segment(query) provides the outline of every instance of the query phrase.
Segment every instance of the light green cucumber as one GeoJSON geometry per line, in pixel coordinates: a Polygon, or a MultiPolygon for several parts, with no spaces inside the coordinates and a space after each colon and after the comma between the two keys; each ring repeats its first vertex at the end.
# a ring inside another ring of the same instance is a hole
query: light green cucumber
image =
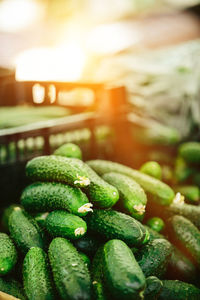
{"type": "Polygon", "coordinates": [[[146,223],[150,228],[158,232],[160,232],[164,229],[165,225],[164,221],[161,218],[157,217],[151,217],[153,218],[149,218],[146,223]]]}
{"type": "Polygon", "coordinates": [[[17,252],[15,246],[9,236],[5,233],[0,233],[0,276],[8,274],[14,267],[17,261],[17,252]]]}
{"type": "Polygon", "coordinates": [[[200,164],[200,143],[198,142],[188,142],[181,144],[178,150],[180,156],[188,163],[200,164]]]}
{"type": "Polygon", "coordinates": [[[82,153],[80,147],[78,145],[71,143],[67,143],[65,144],[64,144],[54,151],[54,155],[57,155],[67,157],[82,159],[82,153]]]}
{"type": "Polygon", "coordinates": [[[162,176],[162,169],[158,162],[153,161],[149,161],[145,163],[140,167],[140,170],[141,172],[153,177],[157,179],[161,180],[162,176]]]}
{"type": "Polygon", "coordinates": [[[115,172],[123,174],[128,176],[132,178],[147,192],[155,196],[153,201],[157,201],[160,204],[165,205],[169,205],[172,201],[175,195],[174,194],[173,190],[166,184],[157,179],[150,176],[141,172],[130,168],[121,164],[109,161],[101,160],[93,160],[87,162],[90,167],[96,172],[100,175],[102,175],[109,172],[115,172]]]}
{"type": "Polygon", "coordinates": [[[139,220],[142,220],[144,216],[147,199],[145,192],[137,182],[131,178],[125,175],[111,172],[112,173],[107,173],[103,175],[103,179],[118,189],[120,198],[119,205],[124,209],[126,213],[130,214],[133,217],[139,220]]]}

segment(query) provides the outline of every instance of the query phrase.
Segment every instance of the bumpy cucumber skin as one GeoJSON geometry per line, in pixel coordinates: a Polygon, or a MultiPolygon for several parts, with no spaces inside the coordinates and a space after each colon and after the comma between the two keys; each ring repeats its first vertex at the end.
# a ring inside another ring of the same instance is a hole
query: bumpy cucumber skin
{"type": "Polygon", "coordinates": [[[149,232],[142,224],[132,217],[114,210],[94,210],[93,213],[86,216],[87,224],[89,229],[94,232],[101,235],[107,239],[121,239],[131,247],[140,246],[148,242],[149,238],[149,232]]]}
{"type": "Polygon", "coordinates": [[[156,300],[161,291],[163,285],[161,280],[154,276],[149,276],[151,277],[146,278],[146,288],[144,294],[144,300],[156,300]]]}
{"type": "Polygon", "coordinates": [[[101,246],[97,251],[93,259],[91,269],[91,273],[93,288],[93,298],[96,300],[108,300],[108,296],[105,291],[105,288],[103,282],[103,246],[101,246]]]}
{"type": "Polygon", "coordinates": [[[188,250],[188,251],[200,268],[200,232],[198,229],[192,222],[185,218],[181,216],[177,215],[174,216],[169,219],[170,231],[170,235],[172,239],[181,244],[181,246],[188,250]]]}
{"type": "Polygon", "coordinates": [[[15,265],[17,261],[17,252],[14,245],[12,241],[8,235],[4,233],[0,233],[0,276],[8,274],[13,268],[15,265]]]}
{"type": "Polygon", "coordinates": [[[172,203],[165,211],[165,213],[167,216],[180,215],[188,219],[199,229],[200,229],[200,206],[196,206],[189,204],[183,203],[185,204],[178,204],[172,203]]]}
{"type": "Polygon", "coordinates": [[[200,289],[191,284],[186,283],[181,281],[175,280],[163,280],[162,283],[163,283],[163,287],[160,294],[157,300],[199,300],[200,298],[200,289]]]}
{"type": "Polygon", "coordinates": [[[78,145],[71,143],[67,143],[65,144],[64,144],[54,151],[54,155],[57,155],[67,157],[82,159],[82,153],[80,147],[78,145]]]}
{"type": "Polygon", "coordinates": [[[91,262],[89,258],[85,253],[79,252],[79,254],[83,260],[89,270],[91,263],[91,262]]]}
{"type": "Polygon", "coordinates": [[[5,293],[13,296],[17,298],[22,300],[26,300],[27,299],[24,292],[22,285],[17,281],[11,278],[6,277],[2,278],[0,276],[0,291],[4,292],[5,293]]]}
{"type": "Polygon", "coordinates": [[[24,254],[32,247],[39,247],[43,249],[45,248],[45,241],[42,234],[41,230],[37,224],[37,223],[31,216],[21,209],[20,208],[16,208],[11,214],[9,218],[9,228],[10,234],[12,238],[17,246],[24,254]]]}
{"type": "Polygon", "coordinates": [[[141,172],[153,177],[157,179],[161,180],[162,176],[162,171],[161,167],[157,162],[153,161],[149,161],[145,163],[141,166],[140,170],[141,172]]]}
{"type": "Polygon", "coordinates": [[[198,142],[188,142],[181,144],[178,150],[179,154],[185,161],[189,163],[193,163],[200,164],[200,143],[198,142]]]}
{"type": "Polygon", "coordinates": [[[32,247],[28,252],[25,257],[23,265],[23,279],[25,292],[28,298],[28,299],[35,300],[50,300],[55,299],[50,272],[46,253],[40,248],[36,247],[32,247]]]}
{"type": "Polygon", "coordinates": [[[197,269],[193,263],[181,252],[175,247],[173,247],[173,251],[171,256],[169,262],[167,273],[167,278],[173,279],[177,279],[182,281],[190,283],[194,283],[196,282],[198,277],[198,273],[197,269]]]}
{"type": "Polygon", "coordinates": [[[153,217],[147,220],[147,225],[152,229],[158,232],[162,231],[164,229],[165,225],[164,221],[161,218],[157,217],[153,217]]]}
{"type": "Polygon", "coordinates": [[[82,252],[91,257],[92,256],[94,255],[100,246],[101,245],[101,241],[96,237],[90,234],[89,236],[87,232],[84,236],[78,239],[73,241],[73,243],[78,250],[82,252]]]}
{"type": "Polygon", "coordinates": [[[89,272],[84,262],[80,256],[76,249],[70,242],[63,238],[55,238],[51,243],[49,249],[49,257],[54,279],[55,284],[58,291],[60,295],[61,299],[78,300],[91,300],[91,284],[89,272]]]}
{"type": "Polygon", "coordinates": [[[186,203],[187,202],[193,204],[197,204],[200,198],[200,194],[198,186],[192,185],[184,185],[182,186],[177,186],[173,189],[177,192],[179,192],[184,196],[185,196],[186,203]]]}
{"type": "Polygon", "coordinates": [[[135,299],[141,299],[141,295],[145,288],[145,279],[144,275],[137,262],[132,252],[124,242],[120,240],[110,240],[104,245],[103,252],[103,273],[105,281],[107,288],[112,296],[116,299],[124,300],[135,299]]]}
{"type": "Polygon", "coordinates": [[[146,195],[144,191],[138,183],[126,175],[114,173],[110,172],[112,173],[108,173],[104,174],[102,178],[110,184],[116,187],[118,190],[120,198],[120,203],[127,213],[131,215],[133,217],[139,220],[142,220],[144,216],[146,203],[147,203],[147,199],[146,195]],[[140,211],[141,206],[144,206],[143,207],[142,211],[140,211]],[[137,208],[139,205],[139,211],[137,208]]]}
{"type": "Polygon", "coordinates": [[[171,245],[167,240],[163,239],[157,239],[152,241],[146,245],[139,251],[136,254],[136,258],[145,276],[145,277],[154,276],[159,277],[157,278],[162,278],[166,272],[169,261],[171,255],[173,250],[171,245]]]}
{"type": "Polygon", "coordinates": [[[8,225],[8,223],[9,217],[13,210],[17,207],[21,207],[21,206],[17,204],[13,204],[9,206],[4,209],[1,221],[2,226],[5,232],[9,232],[8,225]]]}
{"type": "Polygon", "coordinates": [[[26,187],[22,193],[21,198],[21,203],[26,210],[30,212],[44,212],[51,211],[57,209],[65,209],[74,214],[81,216],[87,215],[87,211],[83,213],[79,212],[79,208],[89,202],[87,196],[78,188],[69,186],[65,184],[54,182],[36,182],[26,187]]]}
{"type": "Polygon", "coordinates": [[[87,162],[88,165],[96,172],[100,175],[102,175],[109,172],[115,172],[123,174],[128,176],[134,179],[137,183],[141,185],[145,192],[149,192],[151,194],[155,196],[154,201],[156,201],[160,204],[165,205],[169,205],[172,201],[175,195],[174,194],[173,190],[166,184],[157,179],[145,174],[141,172],[130,168],[121,164],[109,161],[101,160],[92,160],[87,162]]]}
{"type": "Polygon", "coordinates": [[[85,221],[79,217],[62,210],[57,210],[50,212],[47,217],[45,222],[45,226],[47,230],[52,236],[57,237],[63,237],[71,239],[75,239],[79,238],[85,234],[87,230],[87,225],[85,221]],[[82,228],[83,232],[77,233],[76,232],[77,228],[82,228]]]}

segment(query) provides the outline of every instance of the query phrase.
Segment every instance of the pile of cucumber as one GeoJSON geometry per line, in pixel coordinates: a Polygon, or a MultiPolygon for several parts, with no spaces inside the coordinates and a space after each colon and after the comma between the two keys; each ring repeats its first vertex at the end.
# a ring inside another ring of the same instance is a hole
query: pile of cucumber
{"type": "Polygon", "coordinates": [[[151,300],[200,300],[200,211],[199,200],[200,172],[200,142],[181,144],[170,176],[165,177],[162,167],[156,162],[146,162],[139,171],[112,161],[96,160],[83,162],[81,151],[77,145],[67,144],[56,150],[53,155],[36,157],[26,164],[26,174],[31,183],[22,191],[20,204],[13,204],[4,210],[1,222],[2,230],[0,234],[0,300],[6,293],[19,299],[40,300],[62,299],[77,300],[132,300],[142,299],[151,300]]]}

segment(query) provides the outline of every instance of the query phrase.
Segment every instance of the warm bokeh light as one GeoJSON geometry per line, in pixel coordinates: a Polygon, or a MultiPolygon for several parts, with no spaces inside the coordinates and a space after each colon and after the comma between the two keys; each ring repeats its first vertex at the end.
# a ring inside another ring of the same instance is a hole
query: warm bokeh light
{"type": "Polygon", "coordinates": [[[36,48],[28,50],[24,52],[17,57],[16,62],[16,80],[21,81],[30,81],[34,80],[43,81],[76,81],[80,79],[82,74],[83,69],[85,64],[85,55],[81,48],[78,44],[74,43],[70,43],[67,45],[58,47],[46,48],[36,48]]]}
{"type": "Polygon", "coordinates": [[[31,25],[39,19],[43,13],[43,11],[42,7],[37,1],[31,0],[5,0],[0,2],[0,30],[10,32],[21,30],[26,28],[31,25]]]}

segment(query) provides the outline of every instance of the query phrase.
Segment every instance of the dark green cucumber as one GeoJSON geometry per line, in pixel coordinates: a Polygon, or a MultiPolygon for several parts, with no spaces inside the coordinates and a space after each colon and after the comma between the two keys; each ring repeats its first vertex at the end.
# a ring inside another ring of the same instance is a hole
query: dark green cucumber
{"type": "Polygon", "coordinates": [[[154,300],[158,299],[158,295],[160,294],[163,285],[161,280],[154,276],[149,276],[151,277],[146,278],[146,288],[144,294],[144,300],[154,300]]]}
{"type": "Polygon", "coordinates": [[[25,253],[32,247],[39,247],[44,249],[45,247],[45,241],[42,233],[41,230],[34,219],[22,209],[17,207],[14,210],[11,214],[9,218],[9,230],[12,238],[19,249],[24,253],[25,253]]]}
{"type": "Polygon", "coordinates": [[[61,298],[61,299],[78,300],[91,300],[91,282],[89,272],[84,262],[74,246],[70,242],[63,238],[55,238],[51,243],[49,249],[49,257],[54,279],[55,284],[61,298]]]}
{"type": "Polygon", "coordinates": [[[0,276],[5,275],[11,271],[14,267],[17,261],[17,252],[15,246],[9,236],[5,233],[0,233],[0,276]]]}
{"type": "Polygon", "coordinates": [[[173,190],[166,184],[157,179],[150,176],[141,172],[130,168],[121,164],[109,161],[101,160],[93,160],[87,162],[90,167],[96,172],[100,175],[102,175],[109,172],[115,172],[123,174],[128,176],[132,178],[147,192],[155,196],[153,201],[156,201],[163,205],[169,205],[172,201],[175,195],[174,194],[173,190]]]}
{"type": "Polygon", "coordinates": [[[48,263],[47,255],[46,254],[42,249],[37,247],[34,247],[29,250],[24,259],[23,268],[23,280],[25,292],[28,298],[28,299],[37,300],[45,299],[48,300],[55,299],[50,271],[48,263]]]}
{"type": "Polygon", "coordinates": [[[196,226],[190,221],[182,216],[176,215],[172,217],[171,217],[169,221],[170,229],[170,233],[171,239],[178,243],[182,247],[186,249],[187,249],[188,253],[191,255],[198,265],[200,268],[200,232],[196,226]]]}
{"type": "Polygon", "coordinates": [[[54,155],[57,155],[67,157],[82,159],[82,153],[80,147],[78,145],[71,143],[68,143],[64,144],[58,148],[54,151],[54,155]]]}
{"type": "Polygon", "coordinates": [[[112,297],[116,299],[124,300],[135,299],[140,299],[144,291],[145,287],[145,279],[144,275],[135,258],[131,250],[123,241],[114,239],[109,241],[104,245],[103,252],[103,274],[106,286],[108,290],[112,297]]]}
{"type": "Polygon", "coordinates": [[[198,186],[192,185],[184,185],[182,186],[178,186],[174,187],[174,189],[176,192],[180,192],[185,198],[186,202],[190,203],[191,204],[196,204],[198,203],[200,198],[200,194],[198,186]]]}
{"type": "Polygon", "coordinates": [[[199,289],[195,286],[191,284],[186,283],[181,281],[175,280],[163,280],[162,283],[163,283],[163,287],[160,294],[158,298],[158,300],[199,300],[200,298],[200,289],[199,289]]]}
{"type": "Polygon", "coordinates": [[[112,173],[108,173],[104,174],[102,178],[110,184],[116,187],[118,190],[120,198],[120,204],[125,211],[125,212],[129,214],[133,217],[139,220],[142,220],[144,216],[147,199],[145,192],[137,182],[131,178],[125,175],[111,172],[112,173]]]}
{"type": "Polygon", "coordinates": [[[91,209],[92,204],[88,200],[87,196],[78,188],[69,186],[65,184],[54,182],[38,182],[30,185],[26,187],[22,193],[21,198],[21,202],[23,206],[27,211],[32,212],[44,212],[51,211],[57,209],[62,209],[67,210],[71,213],[81,216],[86,215],[91,209]]]}
{"type": "Polygon", "coordinates": [[[96,237],[90,234],[86,233],[87,234],[78,239],[73,241],[73,243],[78,250],[88,255],[89,256],[93,256],[96,252],[100,246],[102,242],[96,237]]]}
{"type": "Polygon", "coordinates": [[[173,249],[171,245],[167,240],[163,239],[155,239],[144,246],[141,250],[136,253],[136,258],[145,276],[146,277],[151,276],[155,276],[159,278],[162,278],[166,272],[167,268],[173,249]]]}
{"type": "Polygon", "coordinates": [[[43,156],[32,159],[26,166],[26,174],[31,180],[63,182],[72,185],[72,186],[84,188],[84,190],[90,199],[92,203],[96,204],[100,207],[107,208],[112,206],[116,203],[119,198],[118,192],[116,188],[107,183],[101,178],[86,164],[78,159],[51,155],[49,156],[43,156]]]}
{"type": "Polygon", "coordinates": [[[56,210],[54,211],[49,213],[47,217],[45,222],[45,226],[47,230],[52,236],[57,237],[63,237],[72,239],[76,239],[79,238],[85,234],[87,230],[87,225],[85,221],[79,217],[75,215],[69,213],[65,211],[60,210],[56,210]]]}
{"type": "Polygon", "coordinates": [[[181,144],[178,150],[179,154],[185,161],[189,163],[200,164],[200,143],[198,142],[187,142],[182,144],[181,144]]]}
{"type": "Polygon", "coordinates": [[[91,230],[95,233],[99,234],[107,239],[120,239],[127,243],[131,247],[140,246],[148,242],[149,238],[149,233],[147,229],[138,221],[132,217],[114,210],[94,210],[93,213],[86,216],[88,227],[91,230]]]}
{"type": "Polygon", "coordinates": [[[187,203],[179,204],[173,203],[168,207],[166,208],[165,213],[167,216],[180,215],[185,217],[191,221],[196,226],[200,229],[200,206],[196,206],[189,204],[185,204],[187,203]]]}
{"type": "Polygon", "coordinates": [[[101,246],[97,251],[93,259],[91,269],[91,273],[93,288],[93,298],[96,300],[108,300],[108,295],[106,294],[105,287],[103,281],[103,246],[101,246]]]}
{"type": "Polygon", "coordinates": [[[27,299],[24,292],[22,285],[17,281],[11,278],[6,277],[2,278],[0,276],[0,291],[4,292],[5,293],[13,296],[17,298],[22,300],[26,300],[27,299]]]}
{"type": "Polygon", "coordinates": [[[161,167],[158,162],[153,161],[149,161],[145,163],[141,166],[140,170],[141,172],[153,177],[157,179],[161,180],[162,176],[162,171],[161,167]]]}
{"type": "Polygon", "coordinates": [[[1,221],[2,226],[4,230],[4,231],[9,232],[8,225],[8,223],[9,217],[13,210],[17,207],[21,207],[21,206],[17,204],[13,204],[9,206],[4,209],[1,221]]]}
{"type": "Polygon", "coordinates": [[[91,262],[89,258],[85,253],[81,252],[79,252],[79,254],[83,260],[89,270],[91,263],[91,262]]]}
{"type": "Polygon", "coordinates": [[[146,224],[152,229],[158,232],[162,231],[164,229],[165,225],[164,221],[161,218],[157,217],[153,217],[149,219],[148,219],[146,224]]]}
{"type": "Polygon", "coordinates": [[[167,278],[172,279],[177,279],[186,282],[190,283],[194,283],[197,282],[198,275],[198,271],[194,264],[181,252],[175,247],[173,247],[173,251],[171,256],[169,262],[167,273],[167,278]]]}
{"type": "Polygon", "coordinates": [[[144,225],[144,227],[148,230],[149,234],[149,242],[156,239],[161,239],[165,238],[163,235],[154,230],[148,226],[144,225]]]}

